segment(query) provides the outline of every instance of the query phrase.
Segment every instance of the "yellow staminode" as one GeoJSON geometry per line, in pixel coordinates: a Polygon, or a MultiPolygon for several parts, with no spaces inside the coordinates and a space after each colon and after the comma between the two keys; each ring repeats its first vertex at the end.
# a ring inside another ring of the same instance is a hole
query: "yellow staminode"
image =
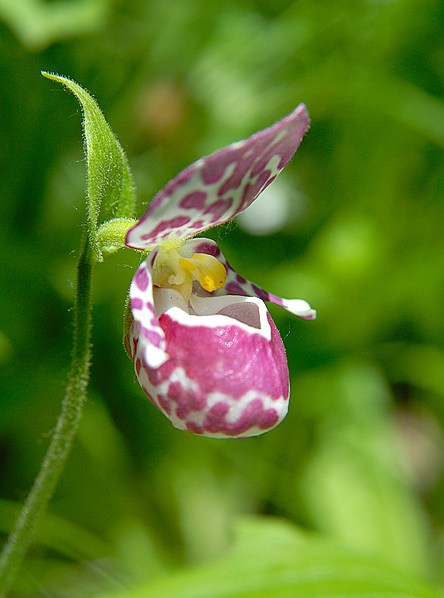
{"type": "Polygon", "coordinates": [[[202,253],[196,253],[190,258],[186,258],[180,257],[179,262],[180,266],[191,274],[193,280],[197,280],[201,285],[203,289],[209,292],[212,292],[221,288],[224,286],[226,279],[226,270],[222,263],[213,256],[202,253]]]}
{"type": "Polygon", "coordinates": [[[198,281],[204,290],[211,292],[222,288],[226,281],[226,271],[224,265],[213,256],[202,253],[194,253],[191,258],[184,257],[180,254],[178,244],[172,244],[161,248],[156,258],[152,273],[154,286],[161,288],[170,288],[180,292],[187,302],[190,298],[193,287],[193,281],[198,281]]]}

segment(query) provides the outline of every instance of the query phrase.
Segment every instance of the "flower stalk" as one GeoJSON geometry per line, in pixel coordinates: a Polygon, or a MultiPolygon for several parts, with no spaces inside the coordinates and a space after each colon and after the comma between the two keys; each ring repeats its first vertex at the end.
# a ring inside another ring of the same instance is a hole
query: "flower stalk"
{"type": "Polygon", "coordinates": [[[72,359],[65,393],[59,417],[48,449],[37,476],[0,556],[0,598],[5,596],[13,583],[39,523],[43,516],[52,497],[72,447],[78,428],[87,394],[91,362],[91,330],[93,259],[88,238],[86,238],[78,261],[74,304],[73,341],[72,359]]]}
{"type": "Polygon", "coordinates": [[[34,483],[0,556],[0,598],[5,597],[13,583],[38,526],[52,497],[69,455],[78,429],[87,395],[91,363],[92,286],[94,263],[103,259],[103,254],[115,251],[123,245],[126,232],[134,219],[135,192],[131,174],[125,154],[94,99],[86,90],[68,78],[42,71],[43,76],[60,84],[77,98],[82,108],[84,140],[87,168],[87,188],[84,233],[81,244],[77,268],[74,303],[73,340],[71,364],[60,414],[48,449],[34,483]]]}

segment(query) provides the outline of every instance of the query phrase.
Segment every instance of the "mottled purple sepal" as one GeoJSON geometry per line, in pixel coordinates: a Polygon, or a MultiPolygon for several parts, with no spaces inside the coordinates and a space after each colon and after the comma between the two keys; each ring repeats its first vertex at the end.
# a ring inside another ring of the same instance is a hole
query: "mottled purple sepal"
{"type": "Polygon", "coordinates": [[[256,198],[276,177],[294,155],[309,125],[309,116],[304,105],[300,104],[292,113],[272,126],[244,140],[231,145],[199,160],[187,168],[165,186],[155,197],[139,222],[127,233],[126,245],[136,249],[148,249],[165,241],[189,238],[216,225],[226,222],[247,208],[256,198]]]}

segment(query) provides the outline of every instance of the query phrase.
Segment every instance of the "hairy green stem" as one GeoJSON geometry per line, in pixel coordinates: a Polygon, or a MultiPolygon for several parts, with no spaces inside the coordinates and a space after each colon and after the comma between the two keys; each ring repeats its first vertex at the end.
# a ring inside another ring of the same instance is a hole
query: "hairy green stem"
{"type": "Polygon", "coordinates": [[[17,519],[0,557],[0,597],[4,597],[13,583],[33,537],[34,532],[51,499],[71,449],[78,428],[87,394],[91,360],[91,330],[93,258],[88,238],[85,237],[78,263],[74,307],[74,330],[72,360],[65,393],[60,414],[50,444],[32,488],[17,519]]]}

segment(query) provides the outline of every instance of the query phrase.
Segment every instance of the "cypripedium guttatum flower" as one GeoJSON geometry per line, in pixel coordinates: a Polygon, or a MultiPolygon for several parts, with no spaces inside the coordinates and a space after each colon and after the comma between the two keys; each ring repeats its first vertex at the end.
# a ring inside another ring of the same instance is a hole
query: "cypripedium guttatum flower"
{"type": "Polygon", "coordinates": [[[296,151],[309,125],[309,118],[304,105],[299,105],[292,113],[271,127],[199,160],[184,170],[157,194],[140,220],[127,234],[126,245],[132,248],[151,251],[135,273],[130,290],[130,305],[132,320],[128,334],[128,345],[138,381],[150,400],[177,428],[196,434],[214,437],[244,437],[258,435],[275,427],[287,414],[289,395],[289,375],[284,345],[264,302],[269,301],[304,319],[314,319],[316,314],[305,300],[279,298],[240,276],[228,263],[214,240],[192,237],[214,226],[227,222],[246,209],[283,169],[296,151]]]}

